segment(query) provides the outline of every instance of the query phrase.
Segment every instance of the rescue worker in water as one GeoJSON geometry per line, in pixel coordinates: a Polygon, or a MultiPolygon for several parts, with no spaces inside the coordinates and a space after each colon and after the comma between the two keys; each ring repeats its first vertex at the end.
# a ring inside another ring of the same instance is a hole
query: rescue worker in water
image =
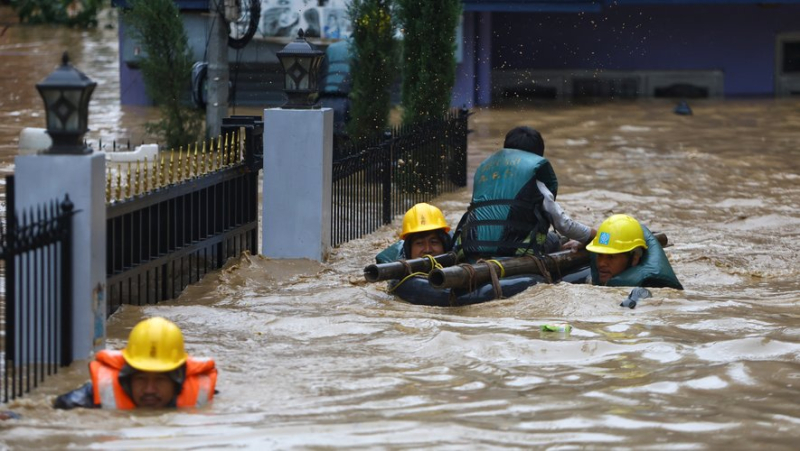
{"type": "Polygon", "coordinates": [[[64,409],[79,407],[122,409],[184,407],[200,407],[211,401],[215,393],[217,371],[213,360],[190,357],[185,350],[182,332],[176,324],[160,316],[140,321],[131,331],[126,347],[122,351],[104,350],[97,353],[95,360],[90,363],[91,382],[56,399],[53,407],[64,409]]]}
{"type": "Polygon", "coordinates": [[[434,206],[426,203],[420,203],[415,205],[404,214],[403,227],[400,237],[404,242],[404,254],[407,259],[421,258],[425,255],[437,256],[443,254],[452,248],[452,239],[448,233],[450,229],[441,210],[434,206]]]}
{"type": "Polygon", "coordinates": [[[651,232],[636,219],[628,215],[617,214],[609,217],[598,227],[596,236],[586,248],[591,254],[590,262],[592,282],[594,285],[615,286],[651,287],[655,288],[666,287],[682,290],[683,287],[676,276],[661,245],[651,232]]]}

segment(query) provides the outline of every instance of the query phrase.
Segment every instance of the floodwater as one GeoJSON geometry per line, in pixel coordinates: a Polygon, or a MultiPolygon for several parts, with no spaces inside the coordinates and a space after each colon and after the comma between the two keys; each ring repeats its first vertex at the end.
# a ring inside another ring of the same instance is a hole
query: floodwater
{"type": "MultiPolygon", "coordinates": [[[[631,213],[674,243],[665,250],[685,290],[657,289],[633,310],[618,306],[630,290],[569,284],[539,285],[513,298],[458,309],[408,305],[391,297],[382,283],[365,284],[361,271],[381,249],[393,241],[400,222],[337,248],[327,263],[270,260],[257,256],[242,258],[186,290],[177,300],[149,307],[125,307],[109,320],[109,347],[121,348],[131,327],[143,318],[160,314],[177,322],[184,330],[188,350],[194,355],[215,357],[219,368],[218,394],[213,405],[200,411],[125,412],[92,410],[56,411],[49,407],[55,395],[76,387],[89,378],[85,362],[76,362],[29,395],[2,408],[17,411],[23,419],[0,422],[0,448],[21,449],[484,449],[507,448],[577,449],[796,449],[800,434],[800,126],[800,99],[692,101],[693,116],[674,115],[674,101],[658,100],[577,105],[519,105],[477,110],[470,120],[470,170],[500,145],[504,131],[521,124],[539,127],[560,182],[559,200],[573,218],[595,226],[612,213],[631,213]],[[540,324],[566,321],[574,327],[570,334],[540,332],[540,324]]],[[[0,40],[2,160],[11,162],[17,128],[43,120],[36,93],[21,88],[46,76],[46,68],[29,77],[31,66],[57,60],[56,44],[68,39],[81,57],[79,66],[101,83],[92,105],[91,128],[138,128],[128,109],[115,104],[113,42],[97,43],[115,33],[9,28],[0,40]],[[11,64],[8,56],[16,51],[26,64],[11,64]]],[[[470,191],[466,189],[435,199],[453,225],[468,206],[470,191]]]]}

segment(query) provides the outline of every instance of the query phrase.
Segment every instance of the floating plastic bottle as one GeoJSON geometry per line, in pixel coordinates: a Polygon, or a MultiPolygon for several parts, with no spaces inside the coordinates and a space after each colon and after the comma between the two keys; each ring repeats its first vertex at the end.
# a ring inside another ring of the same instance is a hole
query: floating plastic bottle
{"type": "Polygon", "coordinates": [[[569,333],[571,330],[571,325],[567,323],[553,323],[549,324],[545,324],[541,326],[541,331],[546,332],[554,332],[569,333]]]}

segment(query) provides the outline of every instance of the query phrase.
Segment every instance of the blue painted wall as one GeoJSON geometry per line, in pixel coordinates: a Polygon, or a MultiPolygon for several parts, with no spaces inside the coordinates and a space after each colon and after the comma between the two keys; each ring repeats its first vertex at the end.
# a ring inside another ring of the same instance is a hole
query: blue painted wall
{"type": "Polygon", "coordinates": [[[719,69],[725,72],[725,96],[772,95],[774,86],[775,46],[777,33],[800,31],[800,5],[730,5],[606,6],[600,13],[493,13],[493,68],[520,69],[692,70],[697,69],[719,69]]]}

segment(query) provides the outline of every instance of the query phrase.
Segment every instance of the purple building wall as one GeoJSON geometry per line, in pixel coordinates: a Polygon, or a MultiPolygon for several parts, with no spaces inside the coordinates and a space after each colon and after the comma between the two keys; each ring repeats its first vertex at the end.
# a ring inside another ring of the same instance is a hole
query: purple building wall
{"type": "Polygon", "coordinates": [[[475,25],[474,14],[470,13],[465,13],[463,23],[463,59],[461,63],[457,65],[456,71],[456,75],[451,104],[456,107],[462,107],[471,108],[474,106],[475,92],[474,82],[476,65],[475,64],[475,41],[473,38],[475,34],[475,25]]]}
{"type": "MultiPolygon", "coordinates": [[[[146,92],[145,86],[142,74],[140,70],[131,68],[125,61],[121,51],[119,60],[120,82],[120,90],[121,104],[126,105],[138,105],[151,106],[153,104],[146,92]]],[[[124,23],[121,19],[118,23],[118,37],[121,49],[123,46],[123,37],[125,32],[125,27],[124,23]]]]}
{"type": "Polygon", "coordinates": [[[608,6],[598,13],[493,13],[492,69],[589,69],[618,70],[691,70],[718,69],[724,72],[725,96],[772,95],[774,90],[775,47],[777,33],[800,31],[800,4],[771,6],[741,5],[608,6]]]}

